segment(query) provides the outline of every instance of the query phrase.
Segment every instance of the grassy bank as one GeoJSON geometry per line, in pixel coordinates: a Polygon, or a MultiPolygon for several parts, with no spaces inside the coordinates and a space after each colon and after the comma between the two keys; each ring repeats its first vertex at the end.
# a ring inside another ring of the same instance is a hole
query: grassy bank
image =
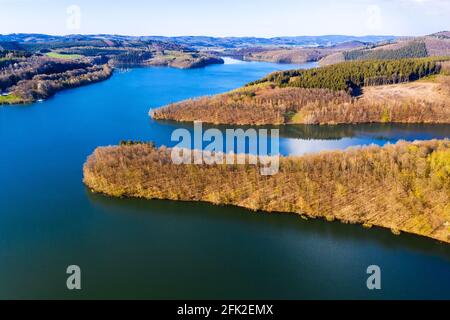
{"type": "Polygon", "coordinates": [[[55,52],[50,52],[46,54],[46,55],[51,58],[61,59],[65,59],[69,60],[80,59],[84,57],[82,55],[74,54],[63,54],[55,52]]]}
{"type": "Polygon", "coordinates": [[[26,102],[24,100],[24,99],[19,96],[15,94],[11,94],[4,96],[0,96],[0,105],[4,104],[8,105],[9,104],[18,104],[26,102]]]}
{"type": "Polygon", "coordinates": [[[271,176],[259,175],[259,168],[249,165],[212,165],[174,165],[170,159],[171,150],[164,148],[158,149],[146,144],[137,144],[98,148],[88,159],[84,166],[84,183],[93,191],[117,197],[137,197],[149,199],[163,199],[208,202],[219,205],[234,205],[260,211],[295,213],[309,217],[321,217],[326,219],[388,228],[396,232],[404,231],[450,243],[450,141],[446,140],[409,143],[402,142],[384,147],[370,147],[345,151],[327,152],[299,157],[281,158],[279,174],[271,176]]]}

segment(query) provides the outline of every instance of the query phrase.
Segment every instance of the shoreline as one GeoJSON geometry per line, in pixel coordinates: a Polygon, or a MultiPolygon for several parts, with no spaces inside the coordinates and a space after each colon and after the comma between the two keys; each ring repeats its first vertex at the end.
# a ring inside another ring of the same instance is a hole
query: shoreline
{"type": "Polygon", "coordinates": [[[348,62],[326,67],[275,72],[263,78],[231,91],[220,94],[195,98],[169,104],[150,111],[149,115],[156,120],[170,120],[182,122],[192,122],[199,121],[212,124],[235,125],[254,125],[325,124],[408,123],[450,124],[450,75],[448,71],[450,64],[449,59],[424,58],[418,59],[348,62]],[[411,71],[409,75],[400,77],[397,73],[405,68],[411,71]],[[383,72],[376,69],[377,63],[383,64],[383,72]],[[421,68],[425,68],[423,72],[416,72],[421,68]],[[394,72],[390,69],[399,69],[394,72]]]}
{"type": "MultiPolygon", "coordinates": [[[[227,125],[239,127],[266,127],[270,126],[279,127],[286,127],[300,125],[309,126],[324,127],[328,126],[331,127],[347,125],[384,125],[382,124],[391,125],[389,124],[396,125],[396,124],[403,125],[446,125],[450,124],[450,120],[446,120],[441,122],[416,122],[398,121],[384,122],[380,121],[364,122],[336,122],[312,123],[250,123],[229,123],[217,122],[199,121],[206,125],[210,125],[225,126],[227,125]]],[[[149,113],[150,118],[155,121],[165,121],[170,122],[176,124],[194,124],[198,120],[176,120],[168,118],[163,118],[153,117],[153,112],[157,110],[150,110],[149,113]]]]}
{"type": "Polygon", "coordinates": [[[66,88],[59,89],[52,92],[47,96],[43,97],[36,98],[30,99],[23,99],[19,97],[23,101],[12,103],[1,103],[1,99],[0,102],[0,107],[4,106],[8,106],[12,107],[17,106],[31,105],[37,103],[42,102],[48,99],[53,97],[57,94],[61,92],[69,90],[83,87],[109,80],[113,75],[114,71],[114,69],[112,69],[110,73],[104,78],[89,82],[81,84],[66,88]]]}
{"type": "Polygon", "coordinates": [[[221,62],[213,62],[202,65],[194,64],[189,67],[183,67],[166,64],[142,65],[135,65],[129,66],[125,65],[109,66],[107,64],[104,66],[108,66],[110,70],[106,76],[106,77],[89,82],[80,84],[65,88],[58,89],[46,96],[38,97],[30,99],[26,99],[20,96],[13,92],[6,96],[0,96],[0,107],[5,106],[20,106],[37,103],[40,100],[44,100],[52,97],[59,92],[63,91],[77,88],[109,80],[113,75],[115,71],[125,68],[133,69],[138,68],[149,68],[153,67],[170,68],[185,70],[204,68],[210,65],[219,64],[221,62]],[[7,99],[2,97],[7,97],[15,95],[15,100],[12,102],[7,101],[7,99]]]}
{"type": "Polygon", "coordinates": [[[394,229],[379,225],[375,225],[363,222],[351,222],[330,217],[309,215],[305,213],[297,213],[285,211],[275,211],[253,210],[247,207],[233,204],[218,204],[208,201],[186,200],[175,200],[167,198],[149,198],[126,196],[117,197],[104,192],[98,192],[88,186],[89,185],[84,184],[87,191],[92,194],[101,196],[107,199],[138,200],[151,201],[164,201],[190,204],[195,203],[200,203],[216,207],[226,207],[242,209],[248,211],[248,214],[275,215],[289,215],[294,218],[299,218],[307,222],[310,220],[319,221],[325,223],[337,223],[347,225],[358,226],[364,229],[370,230],[371,229],[378,229],[390,232],[393,236],[401,236],[404,234],[410,235],[431,241],[434,241],[440,244],[446,245],[450,245],[450,240],[446,241],[438,238],[435,238],[425,235],[408,231],[394,229]]]}

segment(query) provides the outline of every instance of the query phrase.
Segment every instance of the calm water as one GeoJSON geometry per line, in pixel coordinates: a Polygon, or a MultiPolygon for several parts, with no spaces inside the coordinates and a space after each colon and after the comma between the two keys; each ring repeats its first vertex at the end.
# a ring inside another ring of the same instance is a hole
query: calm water
{"type": "MultiPolygon", "coordinates": [[[[263,63],[232,63],[195,70],[178,70],[166,68],[135,69],[125,73],[116,73],[109,81],[60,93],[48,101],[27,106],[0,108],[0,140],[2,145],[0,159],[0,298],[322,298],[450,298],[450,246],[408,235],[394,236],[389,231],[378,229],[366,230],[361,227],[318,221],[305,221],[290,215],[257,214],[235,207],[215,207],[208,204],[114,199],[88,193],[82,183],[82,166],[87,156],[99,145],[117,144],[121,139],[153,140],[159,145],[171,145],[170,135],[177,126],[192,129],[190,125],[151,121],[147,115],[149,109],[186,98],[226,91],[261,77],[270,72],[292,66],[263,63]],[[67,265],[78,264],[82,269],[82,292],[69,292],[65,286],[67,265]],[[366,289],[366,267],[377,263],[382,269],[382,291],[372,293],[366,289]]],[[[280,128],[282,154],[298,154],[374,143],[380,145],[402,139],[411,140],[450,137],[450,126],[363,125],[330,127],[292,126],[280,128]]]]}

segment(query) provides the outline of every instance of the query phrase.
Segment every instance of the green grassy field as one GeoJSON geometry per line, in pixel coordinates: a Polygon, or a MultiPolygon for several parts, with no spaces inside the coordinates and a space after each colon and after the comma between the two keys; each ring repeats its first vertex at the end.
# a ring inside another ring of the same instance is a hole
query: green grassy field
{"type": "Polygon", "coordinates": [[[17,95],[13,94],[9,94],[11,95],[4,96],[0,96],[0,105],[3,104],[15,104],[20,103],[24,100],[22,98],[17,95]]]}
{"type": "Polygon", "coordinates": [[[46,54],[48,57],[60,59],[66,59],[68,60],[79,59],[83,57],[82,55],[72,54],[62,54],[55,52],[50,52],[46,54]]]}

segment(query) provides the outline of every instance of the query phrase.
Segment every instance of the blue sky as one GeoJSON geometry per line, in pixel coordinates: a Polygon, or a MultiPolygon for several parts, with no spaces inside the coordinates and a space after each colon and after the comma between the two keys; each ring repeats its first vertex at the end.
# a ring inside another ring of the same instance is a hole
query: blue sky
{"type": "Polygon", "coordinates": [[[14,0],[0,0],[0,34],[12,33],[83,34],[103,33],[137,35],[168,35],[249,36],[269,37],[280,36],[338,34],[357,35],[378,34],[401,35],[424,35],[438,31],[450,29],[450,0],[287,0],[169,0],[165,1],[143,0],[14,0]]]}

